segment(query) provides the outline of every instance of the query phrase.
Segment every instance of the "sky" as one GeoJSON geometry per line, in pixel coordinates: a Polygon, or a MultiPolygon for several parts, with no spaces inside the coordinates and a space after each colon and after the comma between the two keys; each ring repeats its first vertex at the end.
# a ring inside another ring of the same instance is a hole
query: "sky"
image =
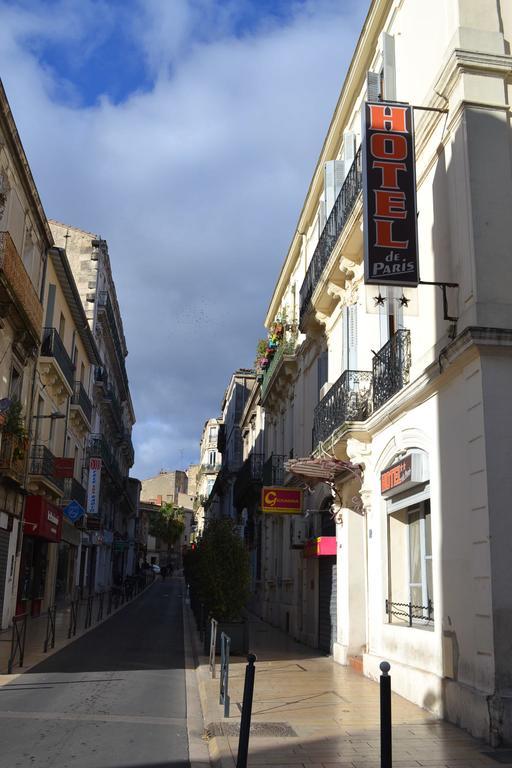
{"type": "Polygon", "coordinates": [[[199,442],[205,420],[218,415],[229,378],[238,367],[252,367],[271,295],[295,228],[344,77],[369,6],[369,0],[0,0],[0,73],[47,216],[94,233],[107,240],[128,348],[127,368],[137,421],[133,433],[136,460],[131,475],[144,479],[164,469],[183,469],[199,460],[199,442]]]}

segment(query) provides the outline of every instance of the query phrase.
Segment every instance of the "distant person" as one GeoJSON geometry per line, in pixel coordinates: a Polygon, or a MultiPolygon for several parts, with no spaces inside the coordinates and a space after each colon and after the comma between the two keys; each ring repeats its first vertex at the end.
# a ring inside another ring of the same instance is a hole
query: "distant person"
{"type": "Polygon", "coordinates": [[[167,575],[167,568],[166,566],[162,566],[160,570],[161,576],[162,576],[162,580],[165,580],[167,575]]]}

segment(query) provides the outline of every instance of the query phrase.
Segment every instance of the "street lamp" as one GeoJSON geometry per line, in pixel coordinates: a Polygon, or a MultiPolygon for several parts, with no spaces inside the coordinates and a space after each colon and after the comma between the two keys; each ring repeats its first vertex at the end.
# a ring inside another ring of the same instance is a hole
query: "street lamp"
{"type": "Polygon", "coordinates": [[[60,419],[65,418],[65,414],[57,411],[55,412],[50,413],[52,414],[44,414],[38,415],[40,414],[33,415],[33,419],[43,419],[48,418],[52,420],[60,419]]]}

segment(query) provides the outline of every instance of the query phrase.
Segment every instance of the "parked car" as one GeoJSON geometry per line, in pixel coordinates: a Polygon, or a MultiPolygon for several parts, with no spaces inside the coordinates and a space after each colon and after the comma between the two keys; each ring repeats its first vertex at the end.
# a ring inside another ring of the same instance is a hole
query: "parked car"
{"type": "Polygon", "coordinates": [[[160,574],[161,570],[159,565],[155,564],[152,564],[151,566],[151,570],[156,574],[160,574]]]}

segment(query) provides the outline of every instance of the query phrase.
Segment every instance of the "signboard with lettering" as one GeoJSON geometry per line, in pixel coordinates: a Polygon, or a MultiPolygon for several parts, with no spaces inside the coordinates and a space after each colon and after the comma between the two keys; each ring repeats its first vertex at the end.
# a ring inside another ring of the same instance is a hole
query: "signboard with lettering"
{"type": "Polygon", "coordinates": [[[87,498],[87,515],[97,516],[99,512],[99,506],[100,484],[101,477],[102,459],[94,457],[90,459],[89,466],[88,491],[87,498]]]}
{"type": "Polygon", "coordinates": [[[365,102],[363,117],[363,189],[364,211],[365,267],[365,283],[382,285],[417,286],[419,280],[414,141],[413,108],[408,105],[384,102],[374,103],[365,102]]]}
{"type": "Polygon", "coordinates": [[[291,514],[299,514],[302,510],[302,491],[299,489],[295,489],[283,487],[262,487],[261,506],[262,512],[268,513],[291,514]]]}
{"type": "Polygon", "coordinates": [[[401,486],[405,483],[410,480],[412,471],[412,455],[407,455],[400,461],[390,467],[381,473],[381,493],[384,494],[401,486]]]}
{"type": "Polygon", "coordinates": [[[73,500],[63,509],[64,516],[68,519],[73,523],[77,522],[85,513],[85,511],[81,505],[75,500],[73,500]]]}
{"type": "Polygon", "coordinates": [[[381,493],[383,497],[389,499],[398,494],[425,486],[429,479],[428,457],[425,453],[413,450],[398,461],[381,472],[380,479],[381,493]]]}
{"type": "Polygon", "coordinates": [[[57,478],[73,478],[74,472],[74,458],[56,457],[54,459],[54,476],[57,478]]]}

